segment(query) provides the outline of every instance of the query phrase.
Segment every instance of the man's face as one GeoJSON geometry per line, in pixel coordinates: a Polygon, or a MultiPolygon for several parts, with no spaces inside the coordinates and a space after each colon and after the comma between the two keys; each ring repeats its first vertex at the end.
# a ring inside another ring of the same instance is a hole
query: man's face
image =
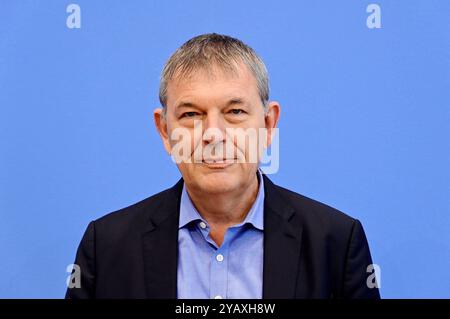
{"type": "Polygon", "coordinates": [[[278,104],[271,102],[266,114],[259,95],[256,81],[252,73],[243,64],[234,72],[227,72],[218,68],[208,71],[201,70],[194,72],[187,78],[174,79],[168,83],[167,92],[167,108],[164,117],[161,109],[155,110],[155,121],[164,143],[166,150],[174,156],[179,155],[180,145],[188,146],[182,154],[184,160],[177,164],[179,169],[188,188],[206,193],[224,193],[244,189],[254,182],[260,156],[261,146],[256,149],[251,146],[266,145],[270,142],[270,128],[274,127],[278,118],[279,110],[278,104]],[[255,139],[247,138],[243,140],[243,132],[257,132],[255,139]],[[258,135],[260,129],[269,129],[267,137],[258,135]]]}

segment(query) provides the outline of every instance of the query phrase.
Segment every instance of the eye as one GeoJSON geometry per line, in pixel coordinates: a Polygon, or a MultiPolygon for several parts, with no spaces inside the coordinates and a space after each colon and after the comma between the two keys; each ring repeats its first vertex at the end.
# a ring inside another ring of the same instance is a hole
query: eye
{"type": "Polygon", "coordinates": [[[232,109],[228,112],[235,115],[237,115],[244,114],[245,112],[244,110],[240,109],[232,109]]]}
{"type": "Polygon", "coordinates": [[[187,117],[187,118],[196,116],[197,115],[199,114],[197,112],[189,111],[191,112],[186,112],[181,115],[182,118],[187,117]]]}

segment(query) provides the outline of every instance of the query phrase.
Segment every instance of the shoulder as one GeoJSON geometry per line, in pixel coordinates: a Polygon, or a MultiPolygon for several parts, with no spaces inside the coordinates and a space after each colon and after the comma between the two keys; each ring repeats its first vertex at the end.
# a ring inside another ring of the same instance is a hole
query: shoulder
{"type": "Polygon", "coordinates": [[[284,200],[293,210],[296,218],[306,229],[306,231],[310,230],[311,233],[321,234],[327,236],[337,237],[341,238],[342,236],[347,237],[352,231],[355,225],[359,224],[359,221],[338,209],[319,201],[280,186],[273,184],[274,187],[279,194],[284,200]]]}
{"type": "Polygon", "coordinates": [[[96,232],[108,237],[119,237],[123,235],[132,233],[136,234],[141,233],[150,222],[150,220],[160,217],[168,212],[166,208],[167,203],[175,203],[177,200],[177,189],[179,183],[176,185],[151,196],[131,205],[109,213],[95,220],[91,223],[95,229],[96,232]]]}

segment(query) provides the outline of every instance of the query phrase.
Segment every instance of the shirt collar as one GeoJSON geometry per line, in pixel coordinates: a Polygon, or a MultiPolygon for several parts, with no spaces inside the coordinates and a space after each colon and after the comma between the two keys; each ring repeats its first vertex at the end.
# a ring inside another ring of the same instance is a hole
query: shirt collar
{"type": "MultiPolygon", "coordinates": [[[[232,226],[237,227],[248,223],[252,225],[256,228],[260,230],[264,230],[264,183],[261,172],[258,168],[257,174],[259,183],[258,193],[256,199],[253,204],[242,223],[232,226]]],[[[195,221],[202,221],[208,223],[204,219],[199,213],[193,204],[186,190],[185,184],[183,184],[183,188],[181,196],[180,206],[179,229],[184,227],[188,224],[195,221]]]]}

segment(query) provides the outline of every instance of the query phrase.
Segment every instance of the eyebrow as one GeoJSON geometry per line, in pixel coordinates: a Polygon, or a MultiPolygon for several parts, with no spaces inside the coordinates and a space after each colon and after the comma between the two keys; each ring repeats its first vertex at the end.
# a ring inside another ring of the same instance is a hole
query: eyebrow
{"type": "Polygon", "coordinates": [[[245,104],[244,100],[242,98],[236,97],[238,98],[234,98],[230,99],[226,105],[226,106],[235,105],[235,104],[240,105],[245,104]]]}
{"type": "MultiPolygon", "coordinates": [[[[232,98],[225,104],[225,108],[226,107],[233,105],[241,105],[245,104],[244,100],[243,99],[239,97],[234,97],[236,98],[232,98]]],[[[176,105],[175,109],[178,109],[184,107],[186,107],[201,108],[198,106],[194,103],[186,101],[181,101],[180,103],[176,105]]]]}
{"type": "Polygon", "coordinates": [[[180,103],[176,105],[175,109],[177,109],[183,107],[197,107],[194,103],[188,102],[180,102],[180,103]]]}

